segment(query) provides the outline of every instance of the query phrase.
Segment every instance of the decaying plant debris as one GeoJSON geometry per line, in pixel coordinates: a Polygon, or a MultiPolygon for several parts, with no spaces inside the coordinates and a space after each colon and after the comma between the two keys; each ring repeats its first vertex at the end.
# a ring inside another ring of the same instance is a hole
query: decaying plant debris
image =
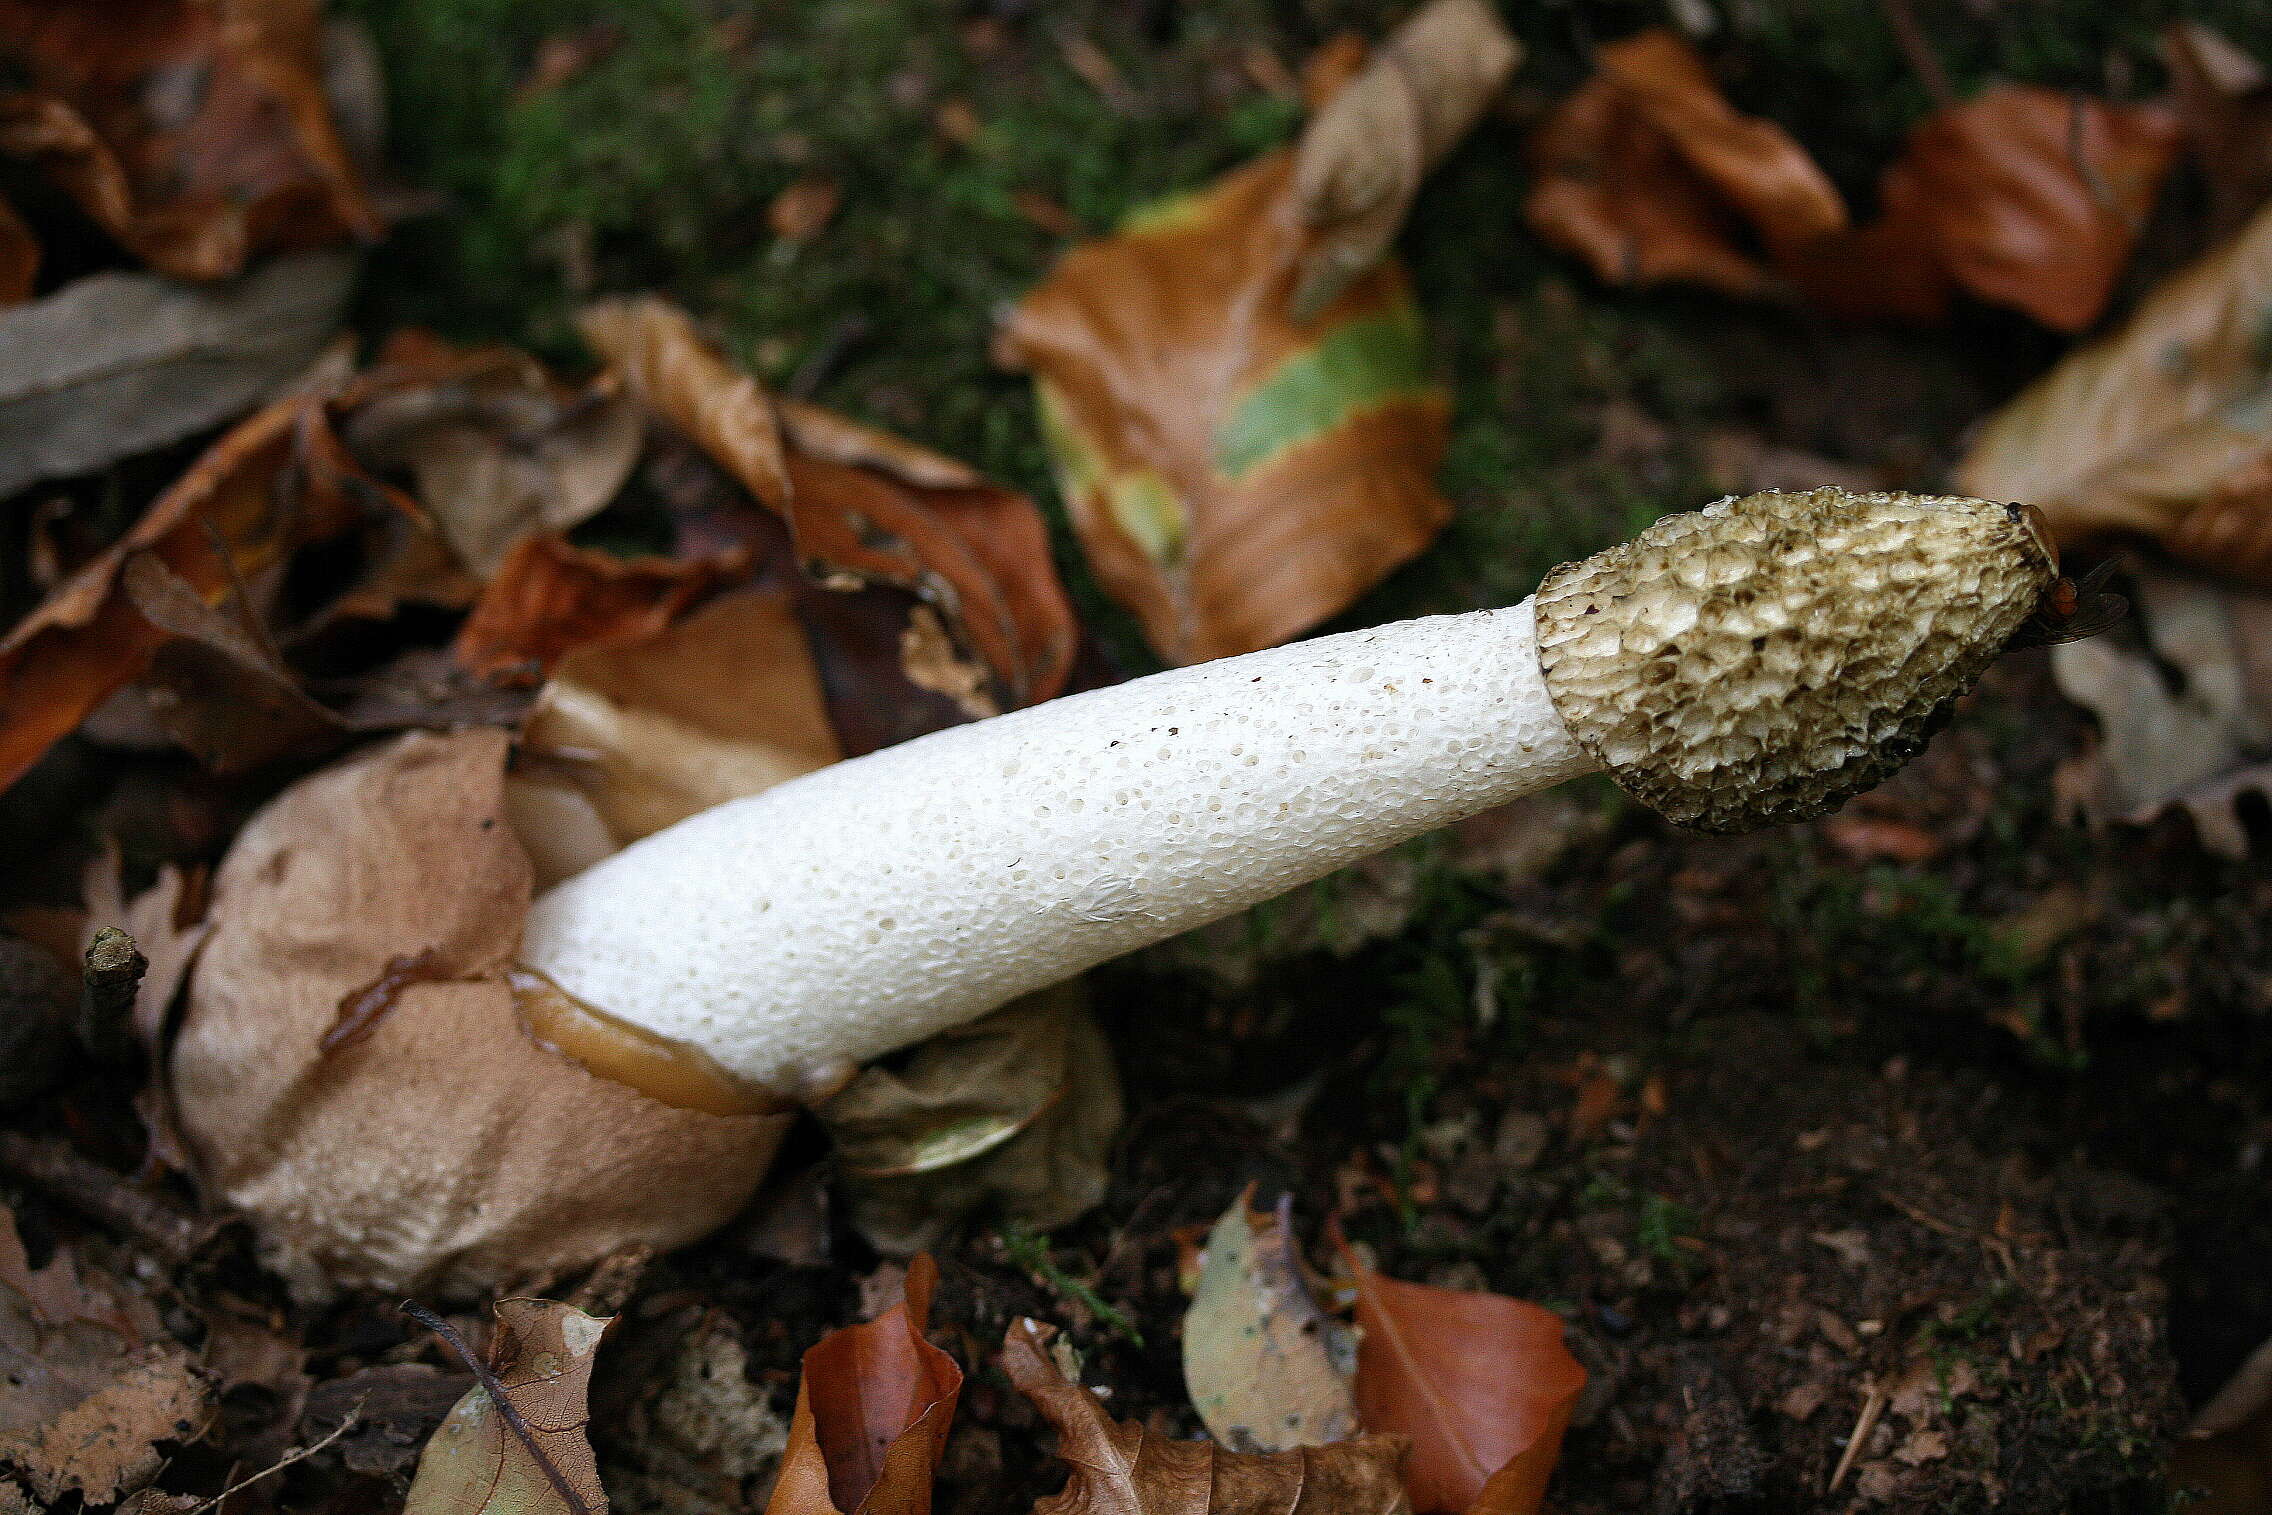
{"type": "Polygon", "coordinates": [[[1663,15],[1481,4],[866,7],[656,4],[570,25],[545,3],[358,0],[0,4],[0,1320],[0,1511],[866,1515],[1245,1511],[2266,1510],[2266,1203],[2272,686],[2262,314],[2272,22],[2216,0],[2161,36],[2094,0],[1983,9],[1681,5],[1663,15]],[[1821,487],[1959,491],[2032,504],[2067,573],[1912,767],[1828,817],[1739,841],[1672,833],[1602,787],[1507,806],[859,1069],[828,1069],[794,1114],[577,1008],[514,961],[532,895],[691,814],[924,734],[1295,635],[1517,601],[1541,574],[1713,495],[1821,487]]]}

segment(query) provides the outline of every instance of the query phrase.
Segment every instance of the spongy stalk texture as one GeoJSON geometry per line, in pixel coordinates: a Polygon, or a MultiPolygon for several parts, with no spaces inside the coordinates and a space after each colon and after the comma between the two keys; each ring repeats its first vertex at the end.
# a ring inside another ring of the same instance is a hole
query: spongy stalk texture
{"type": "Polygon", "coordinates": [[[707,1051],[736,1074],[790,1092],[840,1067],[907,1045],[1114,956],[1231,913],[1405,839],[1596,766],[1570,738],[1541,680],[1530,602],[1514,608],[1396,623],[1177,670],[934,734],[825,769],[691,817],[564,882],[538,899],[527,920],[522,958],[589,1003],[707,1051]]]}
{"type": "Polygon", "coordinates": [[[1541,660],[1554,701],[1573,735],[1626,790],[1678,823],[1706,831],[1739,831],[1819,815],[1886,778],[1913,756],[2036,607],[2057,573],[2053,558],[2020,507],[1972,499],[1826,490],[1759,493],[1664,519],[1627,543],[1550,573],[1535,598],[1541,660]]]}

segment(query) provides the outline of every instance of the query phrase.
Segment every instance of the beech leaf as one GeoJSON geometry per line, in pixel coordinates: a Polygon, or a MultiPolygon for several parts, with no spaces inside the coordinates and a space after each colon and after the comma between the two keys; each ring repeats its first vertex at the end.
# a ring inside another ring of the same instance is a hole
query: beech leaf
{"type": "Polygon", "coordinates": [[[934,1476],[953,1420],[964,1375],[950,1356],[924,1339],[937,1266],[923,1253],[908,1265],[904,1300],[870,1322],[834,1330],[806,1353],[789,1439],[766,1515],[928,1515],[934,1476]]]}
{"type": "Polygon", "coordinates": [[[1187,1392],[1211,1435],[1234,1452],[1269,1452],[1341,1441],[1357,1433],[1357,1414],[1349,1383],[1355,1357],[1355,1337],[1320,1310],[1305,1279],[1289,1221],[1289,1199],[1275,1213],[1253,1210],[1251,1185],[1214,1224],[1206,1240],[1205,1261],[1183,1324],[1183,1365],[1187,1392]]]}
{"type": "Polygon", "coordinates": [[[602,551],[577,547],[555,532],[523,535],[507,553],[459,629],[451,650],[465,668],[501,683],[535,683],[572,650],[637,641],[663,631],[702,596],[742,570],[734,557],[686,561],[654,557],[623,559],[602,551]]]}
{"type": "Polygon", "coordinates": [[[1566,1349],[1561,1319],[1541,1306],[1495,1294],[1440,1289],[1392,1280],[1374,1270],[1336,1232],[1335,1243],[1357,1289],[1356,1324],[1361,1334],[1354,1388],[1359,1418],[1369,1431],[1397,1434],[1412,1443],[1404,1474],[1416,1512],[1478,1512],[1482,1515],[1533,1515],[1539,1508],[1586,1373],[1566,1349]]]}
{"type": "Polygon", "coordinates": [[[1451,512],[1432,481],[1447,438],[1448,399],[1429,373],[1423,324],[1402,269],[1378,261],[1305,321],[1290,311],[1309,232],[1300,223],[1292,151],[1268,154],[1204,189],[1134,213],[1114,236],[1076,246],[1007,316],[999,355],[1034,374],[1037,404],[1060,490],[1090,563],[1109,592],[1137,615],[1154,650],[1173,663],[1199,662],[1277,644],[1333,615],[1432,540],[1451,512]]]}
{"type": "Polygon", "coordinates": [[[998,1361],[1012,1382],[1056,1430],[1069,1477],[1063,1492],[1036,1502],[1033,1515],[1409,1515],[1411,1508],[1396,1468],[1406,1445],[1398,1435],[1366,1435],[1328,1445],[1264,1453],[1238,1453],[1213,1442],[1175,1442],[1135,1422],[1114,1422],[1093,1393],[1067,1378],[1047,1350],[1055,1330],[1030,1318],[1011,1323],[998,1361]]]}
{"type": "Polygon", "coordinates": [[[468,1390],[427,1442],[405,1500],[404,1515],[603,1515],[609,1506],[587,1436],[589,1386],[595,1358],[611,1318],[592,1316],[570,1305],[542,1299],[503,1299],[494,1306],[496,1325],[488,1365],[503,1393],[503,1406],[483,1384],[468,1390]]]}

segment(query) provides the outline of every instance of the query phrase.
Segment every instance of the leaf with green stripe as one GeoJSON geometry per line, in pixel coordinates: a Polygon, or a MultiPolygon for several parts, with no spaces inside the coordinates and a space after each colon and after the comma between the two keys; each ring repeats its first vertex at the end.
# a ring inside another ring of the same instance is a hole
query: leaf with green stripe
{"type": "Polygon", "coordinates": [[[1430,399],[1443,392],[1428,373],[1423,325],[1417,308],[1407,299],[1351,319],[1330,330],[1312,346],[1285,359],[1241,398],[1215,434],[1215,467],[1227,477],[1236,478],[1286,448],[1322,435],[1355,415],[1401,401],[1430,399]]]}

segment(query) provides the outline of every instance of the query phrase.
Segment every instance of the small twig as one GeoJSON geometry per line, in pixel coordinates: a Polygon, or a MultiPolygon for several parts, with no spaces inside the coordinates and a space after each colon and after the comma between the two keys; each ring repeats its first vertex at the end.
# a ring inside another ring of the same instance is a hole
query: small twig
{"type": "Polygon", "coordinates": [[[270,1466],[234,1483],[189,1511],[186,1515],[201,1515],[247,1487],[315,1454],[343,1437],[357,1422],[361,1411],[369,1396],[365,1395],[357,1401],[337,1427],[315,1442],[286,1454],[270,1466]]]}
{"type": "Polygon", "coordinates": [[[404,1301],[401,1311],[442,1339],[471,1370],[509,1428],[515,1434],[545,1477],[575,1515],[595,1515],[588,1503],[575,1490],[535,1438],[534,1433],[509,1399],[507,1390],[490,1366],[482,1360],[444,1318],[414,1301],[404,1301]]]}
{"type": "Polygon", "coordinates": [[[1880,7],[1906,60],[1937,109],[1949,109],[1958,103],[1958,98],[1943,64],[1916,20],[1908,0],[1880,0],[1880,7]]]}
{"type": "Polygon", "coordinates": [[[1826,1493],[1836,1493],[1861,1453],[1861,1448],[1873,1432],[1889,1401],[1888,1392],[1873,1381],[1868,1386],[1864,1402],[1854,1428],[1847,1441],[1845,1450],[1827,1486],[1826,1493]]]}
{"type": "Polygon", "coordinates": [[[104,1060],[121,1060],[132,1050],[135,1042],[133,1013],[138,991],[150,963],[130,933],[114,926],[106,926],[98,930],[83,956],[79,1033],[81,1041],[91,1055],[104,1060]]]}
{"type": "Polygon", "coordinates": [[[187,1261],[212,1234],[213,1226],[101,1164],[83,1156],[61,1139],[32,1137],[13,1132],[0,1134],[0,1165],[99,1222],[125,1234],[173,1262],[187,1261]]]}
{"type": "Polygon", "coordinates": [[[848,353],[870,336],[871,323],[859,313],[850,313],[836,321],[795,371],[785,387],[788,394],[800,400],[810,400],[842,363],[848,353]]]}

